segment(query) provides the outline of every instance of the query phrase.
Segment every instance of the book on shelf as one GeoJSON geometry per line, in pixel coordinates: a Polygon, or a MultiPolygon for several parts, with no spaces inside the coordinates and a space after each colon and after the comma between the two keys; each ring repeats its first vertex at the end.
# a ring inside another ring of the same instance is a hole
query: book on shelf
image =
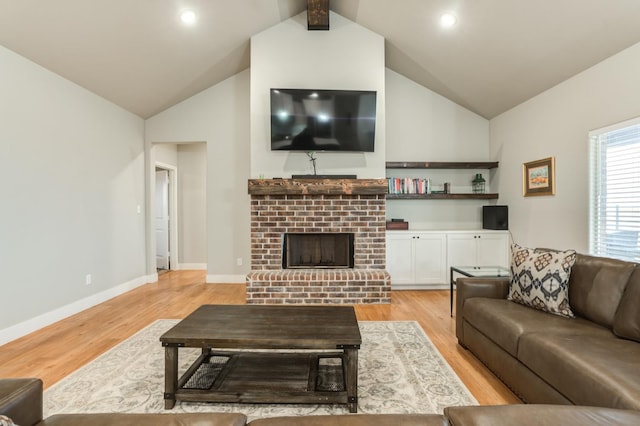
{"type": "Polygon", "coordinates": [[[389,194],[431,194],[431,183],[429,178],[397,178],[392,177],[388,178],[389,188],[389,194]]]}

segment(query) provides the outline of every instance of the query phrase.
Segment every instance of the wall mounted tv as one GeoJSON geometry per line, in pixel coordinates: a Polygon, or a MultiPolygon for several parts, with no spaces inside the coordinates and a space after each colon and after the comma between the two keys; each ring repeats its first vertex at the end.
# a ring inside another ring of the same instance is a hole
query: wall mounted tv
{"type": "Polygon", "coordinates": [[[376,91],[336,90],[285,89],[270,89],[271,113],[271,150],[309,151],[335,151],[374,152],[376,113],[376,91]]]}

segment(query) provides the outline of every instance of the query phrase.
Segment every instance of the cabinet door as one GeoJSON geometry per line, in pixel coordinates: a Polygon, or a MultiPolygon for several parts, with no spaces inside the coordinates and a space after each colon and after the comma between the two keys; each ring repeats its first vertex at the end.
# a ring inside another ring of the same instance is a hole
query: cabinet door
{"type": "Polygon", "coordinates": [[[453,233],[447,235],[447,270],[452,266],[476,266],[477,260],[477,233],[453,233]]]}
{"type": "Polygon", "coordinates": [[[386,260],[387,270],[391,277],[392,284],[410,284],[414,282],[414,234],[403,234],[387,233],[386,238],[386,260]]]}
{"type": "Polygon", "coordinates": [[[415,263],[415,282],[418,284],[442,284],[447,282],[446,273],[446,234],[417,234],[414,240],[415,250],[414,249],[415,263]]]}
{"type": "Polygon", "coordinates": [[[478,256],[478,266],[496,266],[509,267],[509,251],[508,236],[504,234],[480,233],[477,240],[478,256]]]}

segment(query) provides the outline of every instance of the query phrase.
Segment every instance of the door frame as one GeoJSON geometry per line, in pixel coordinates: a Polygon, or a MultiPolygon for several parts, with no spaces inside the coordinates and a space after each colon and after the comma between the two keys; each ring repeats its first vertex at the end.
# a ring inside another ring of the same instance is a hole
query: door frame
{"type": "MultiPolygon", "coordinates": [[[[179,235],[178,230],[178,178],[177,167],[172,165],[156,161],[154,164],[154,172],[156,168],[167,170],[169,174],[169,201],[169,270],[179,270],[178,253],[179,249],[178,240],[179,235]]],[[[155,187],[155,172],[152,177],[154,181],[152,187],[155,187]]],[[[154,261],[155,259],[155,243],[154,246],[154,261]]]]}

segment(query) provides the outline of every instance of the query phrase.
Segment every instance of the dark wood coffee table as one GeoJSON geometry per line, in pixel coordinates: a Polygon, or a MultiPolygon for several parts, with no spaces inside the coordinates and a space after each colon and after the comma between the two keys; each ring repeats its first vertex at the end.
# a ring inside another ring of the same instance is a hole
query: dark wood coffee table
{"type": "Polygon", "coordinates": [[[264,403],[344,403],[351,413],[357,412],[358,349],[361,343],[361,336],[353,307],[339,306],[225,305],[203,305],[161,336],[160,340],[165,350],[165,409],[172,409],[177,401],[264,403]],[[178,378],[178,348],[202,348],[202,355],[178,378]]]}

